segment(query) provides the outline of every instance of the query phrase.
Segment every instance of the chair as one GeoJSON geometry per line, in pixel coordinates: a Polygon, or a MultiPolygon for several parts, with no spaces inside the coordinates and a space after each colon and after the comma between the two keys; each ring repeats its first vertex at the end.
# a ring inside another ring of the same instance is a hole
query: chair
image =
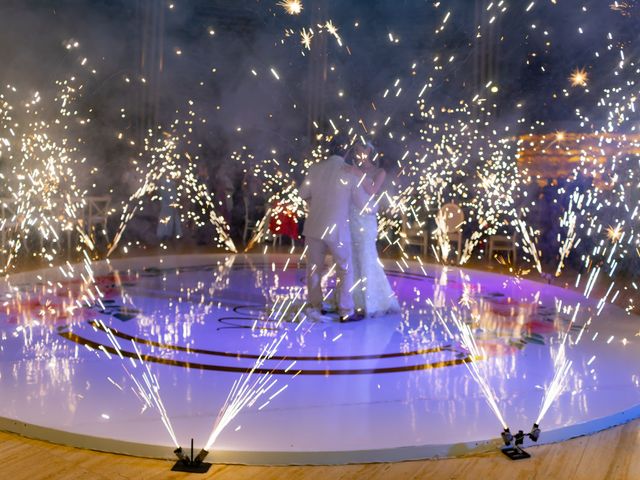
{"type": "Polygon", "coordinates": [[[87,232],[90,235],[93,229],[98,226],[102,226],[102,233],[109,242],[109,237],[107,227],[108,218],[110,213],[109,209],[111,200],[111,196],[88,196],[86,198],[87,206],[85,219],[87,232]]]}
{"type": "Polygon", "coordinates": [[[465,220],[463,211],[461,209],[456,203],[448,203],[443,205],[438,212],[437,217],[439,219],[437,228],[441,229],[448,242],[457,244],[457,259],[459,263],[462,253],[462,226],[465,220]]]}
{"type": "Polygon", "coordinates": [[[244,217],[243,236],[243,243],[246,247],[250,233],[252,235],[256,228],[258,222],[252,222],[250,218],[250,202],[248,196],[243,196],[244,217]]]}
{"type": "MultiPolygon", "coordinates": [[[[244,216],[243,239],[243,244],[247,247],[247,242],[253,238],[259,230],[264,230],[264,227],[268,229],[269,219],[265,217],[269,209],[263,206],[254,208],[252,212],[250,198],[246,196],[243,196],[244,216]],[[257,214],[260,218],[257,220],[252,220],[251,217],[257,214]]],[[[265,231],[261,231],[259,237],[261,237],[267,233],[265,231]]]]}
{"type": "Polygon", "coordinates": [[[410,220],[403,214],[402,221],[401,236],[406,247],[411,246],[419,246],[422,258],[426,256],[428,251],[429,237],[426,220],[421,222],[417,219],[410,220]]]}
{"type": "Polygon", "coordinates": [[[514,266],[516,263],[517,255],[516,242],[518,241],[515,233],[511,235],[491,235],[489,238],[488,254],[490,263],[494,257],[494,253],[501,252],[507,252],[508,257],[514,266]]]}
{"type": "Polygon", "coordinates": [[[7,232],[18,226],[15,210],[15,201],[11,198],[0,198],[0,227],[1,245],[3,252],[6,248],[7,238],[7,232]]]}

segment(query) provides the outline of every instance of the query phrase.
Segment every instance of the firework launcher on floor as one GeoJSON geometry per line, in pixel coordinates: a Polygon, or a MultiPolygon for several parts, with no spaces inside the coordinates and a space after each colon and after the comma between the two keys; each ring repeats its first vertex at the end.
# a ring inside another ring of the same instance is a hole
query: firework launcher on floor
{"type": "Polygon", "coordinates": [[[174,465],[171,470],[176,471],[190,473],[207,473],[209,470],[212,464],[203,462],[209,452],[205,449],[201,449],[197,456],[194,459],[193,439],[191,439],[191,451],[189,456],[179,447],[174,450],[174,454],[178,457],[178,461],[174,465]]]}
{"type": "Polygon", "coordinates": [[[509,428],[505,428],[501,433],[502,440],[504,441],[505,445],[501,450],[506,456],[513,460],[518,460],[530,458],[530,454],[523,450],[521,446],[527,436],[534,442],[538,441],[541,431],[538,424],[534,423],[530,432],[525,434],[521,429],[515,435],[510,432],[509,428]]]}

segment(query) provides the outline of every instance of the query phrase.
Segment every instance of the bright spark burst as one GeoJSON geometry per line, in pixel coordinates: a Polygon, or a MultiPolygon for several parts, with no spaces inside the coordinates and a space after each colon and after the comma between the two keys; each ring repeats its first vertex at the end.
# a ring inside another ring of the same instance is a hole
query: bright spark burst
{"type": "Polygon", "coordinates": [[[588,74],[584,68],[576,68],[571,74],[569,78],[570,82],[571,82],[571,86],[576,87],[580,86],[582,87],[586,87],[589,79],[588,74]]]}
{"type": "Polygon", "coordinates": [[[622,238],[622,235],[623,231],[620,225],[616,225],[615,227],[611,226],[608,226],[606,230],[608,239],[613,243],[617,242],[618,241],[622,238]]]}
{"type": "Polygon", "coordinates": [[[283,7],[289,15],[298,15],[302,12],[303,8],[302,2],[299,0],[283,0],[279,2],[278,1],[277,5],[283,7]]]}
{"type": "Polygon", "coordinates": [[[328,33],[335,37],[339,45],[342,46],[342,41],[340,36],[338,33],[338,29],[331,20],[327,20],[324,26],[328,33]]]}
{"type": "Polygon", "coordinates": [[[310,30],[306,30],[303,28],[301,32],[301,42],[304,47],[308,50],[312,49],[311,48],[311,41],[314,35],[313,30],[309,29],[310,30]]]}

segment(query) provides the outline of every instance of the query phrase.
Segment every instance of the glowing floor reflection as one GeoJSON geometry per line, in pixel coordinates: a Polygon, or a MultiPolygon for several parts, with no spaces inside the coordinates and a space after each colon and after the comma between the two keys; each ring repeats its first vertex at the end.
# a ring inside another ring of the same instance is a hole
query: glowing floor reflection
{"type": "Polygon", "coordinates": [[[567,357],[573,362],[566,388],[551,406],[542,423],[542,441],[557,440],[597,430],[640,414],[638,319],[611,305],[596,317],[597,302],[572,291],[483,272],[429,266],[401,271],[389,261],[388,276],[403,306],[403,313],[344,324],[333,321],[313,323],[298,312],[304,294],[302,265],[286,255],[261,256],[187,255],[164,258],[143,258],[113,261],[96,267],[104,308],[87,299],[67,311],[76,287],[55,270],[18,274],[2,287],[0,375],[2,427],[55,440],[59,430],[78,435],[60,441],[123,452],[159,456],[170,455],[173,443],[156,409],[146,408],[123,364],[131,371],[139,352],[160,387],[159,393],[180,443],[205,443],[234,380],[251,369],[265,344],[286,331],[287,336],[274,356],[263,362],[256,374],[271,371],[278,385],[255,404],[242,410],[213,446],[219,461],[315,463],[385,460],[459,454],[498,437],[501,427],[463,363],[471,361],[484,362],[501,411],[511,429],[528,429],[537,416],[545,388],[554,376],[552,354],[564,332],[568,332],[567,357]],[[474,335],[487,356],[475,359],[436,321],[431,304],[442,311],[461,309],[472,314],[474,335]],[[110,334],[121,348],[116,352],[110,334]]]}

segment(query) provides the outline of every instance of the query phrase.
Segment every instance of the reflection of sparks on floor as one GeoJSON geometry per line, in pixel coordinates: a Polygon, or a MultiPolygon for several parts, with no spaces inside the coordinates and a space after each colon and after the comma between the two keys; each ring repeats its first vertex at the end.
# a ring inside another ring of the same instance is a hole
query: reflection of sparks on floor
{"type": "MultiPolygon", "coordinates": [[[[24,324],[9,324],[15,333],[1,343],[7,353],[29,342],[16,369],[27,369],[30,356],[44,371],[38,387],[46,398],[59,394],[66,374],[76,391],[89,380],[92,391],[82,391],[83,401],[93,406],[77,416],[82,423],[77,429],[87,434],[153,444],[175,444],[170,428],[178,439],[187,432],[203,443],[213,437],[212,450],[264,449],[266,445],[289,451],[278,442],[291,438],[309,450],[328,448],[319,435],[346,451],[364,447],[358,432],[365,428],[377,432],[370,448],[393,448],[389,435],[407,445],[446,443],[493,438],[499,421],[516,427],[538,418],[551,429],[568,430],[597,418],[612,418],[634,401],[635,383],[623,398],[606,398],[610,384],[623,385],[630,373],[611,360],[623,355],[625,364],[633,365],[634,347],[618,343],[635,337],[636,330],[626,331],[624,311],[605,310],[612,318],[593,343],[585,325],[599,304],[568,290],[486,272],[414,263],[405,271],[386,271],[404,309],[401,314],[344,324],[334,321],[312,322],[299,311],[304,299],[304,265],[297,265],[297,255],[199,255],[111,260],[95,279],[105,296],[105,309],[87,306],[74,312],[71,329],[57,323],[31,325],[26,332],[16,330],[24,324]],[[319,437],[306,442],[284,417],[296,409],[319,437]],[[433,433],[416,441],[408,427],[411,418],[435,429],[433,433]],[[59,363],[51,367],[41,348],[52,344],[59,363]],[[453,433],[442,432],[439,416],[431,413],[444,411],[453,433]],[[283,435],[268,439],[259,432],[281,427],[283,435]],[[339,435],[329,420],[337,415],[345,419],[339,435]],[[71,376],[63,371],[68,356],[73,359],[71,376]],[[455,413],[471,410],[488,414],[470,417],[455,413]],[[132,388],[138,400],[124,401],[132,388]],[[577,421],[566,421],[566,411],[572,411],[577,421]],[[280,340],[277,351],[264,352],[280,340]],[[565,341],[565,352],[555,352],[565,341]],[[606,343],[614,334],[617,342],[606,343]]],[[[29,300],[48,316],[59,315],[60,298],[46,288],[63,275],[53,268],[38,279],[29,275],[20,279],[15,295],[33,292],[29,300]]],[[[41,424],[58,429],[59,418],[46,408],[41,424]]],[[[36,388],[26,384],[15,390],[5,389],[13,400],[36,388]]],[[[1,375],[2,388],[15,377],[1,375]]],[[[25,400],[24,406],[33,412],[33,401],[25,400]]]]}
{"type": "Polygon", "coordinates": [[[283,7],[288,14],[293,15],[297,15],[301,13],[303,9],[302,4],[300,0],[282,0],[277,3],[277,5],[283,7]]]}

